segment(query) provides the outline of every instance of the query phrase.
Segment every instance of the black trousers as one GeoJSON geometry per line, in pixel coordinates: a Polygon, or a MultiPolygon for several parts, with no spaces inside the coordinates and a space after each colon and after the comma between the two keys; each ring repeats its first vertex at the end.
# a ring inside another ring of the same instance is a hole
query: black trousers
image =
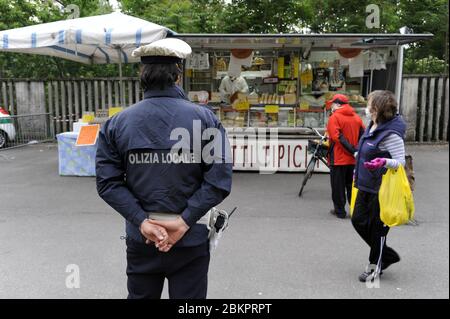
{"type": "Polygon", "coordinates": [[[383,223],[380,218],[380,209],[378,195],[359,190],[358,192],[352,217],[352,223],[355,229],[361,237],[370,247],[369,262],[371,264],[376,265],[381,258],[382,265],[386,266],[392,263],[398,262],[400,259],[399,255],[391,248],[386,245],[386,237],[390,228],[383,223]],[[381,247],[383,248],[381,252],[381,247]]]}
{"type": "Polygon", "coordinates": [[[353,177],[354,165],[331,165],[330,168],[330,174],[332,194],[332,199],[335,211],[337,215],[342,217],[346,215],[345,206],[347,200],[350,204],[351,197],[351,193],[353,177]]]}
{"type": "Polygon", "coordinates": [[[165,278],[168,279],[169,299],[205,299],[207,294],[207,277],[210,259],[209,246],[209,241],[197,247],[187,247],[173,248],[167,253],[159,252],[155,246],[137,242],[131,239],[127,239],[127,268],[126,272],[128,277],[127,285],[129,294],[127,299],[160,299],[162,292],[165,278]]]}

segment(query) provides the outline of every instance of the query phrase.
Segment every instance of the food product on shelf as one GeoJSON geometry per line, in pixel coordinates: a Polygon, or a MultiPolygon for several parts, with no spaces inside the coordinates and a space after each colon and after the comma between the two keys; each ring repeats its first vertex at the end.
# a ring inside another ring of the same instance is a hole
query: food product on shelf
{"type": "Polygon", "coordinates": [[[310,106],[309,102],[306,101],[301,99],[300,104],[300,110],[308,110],[310,106]]]}
{"type": "Polygon", "coordinates": [[[238,92],[237,94],[237,98],[241,100],[246,99],[247,99],[249,94],[245,93],[238,92]]]}
{"type": "Polygon", "coordinates": [[[326,101],[327,101],[333,98],[334,95],[338,93],[334,92],[329,92],[331,91],[327,92],[324,94],[324,97],[326,101]]]}
{"type": "Polygon", "coordinates": [[[217,118],[221,121],[222,121],[223,117],[223,113],[220,108],[213,108],[213,111],[217,118]]]}
{"type": "Polygon", "coordinates": [[[224,112],[223,121],[222,119],[222,124],[227,127],[231,127],[235,126],[235,120],[238,115],[238,112],[234,111],[228,111],[228,110],[224,112]]]}
{"type": "Polygon", "coordinates": [[[288,126],[290,127],[294,127],[295,125],[295,114],[297,114],[293,111],[295,110],[290,110],[288,113],[288,126]]]}
{"type": "Polygon", "coordinates": [[[277,127],[278,125],[278,113],[270,113],[266,115],[267,117],[267,126],[270,127],[277,127]]]}
{"type": "Polygon", "coordinates": [[[247,111],[249,108],[250,104],[248,100],[248,95],[244,93],[238,93],[237,92],[236,97],[232,103],[233,109],[243,111],[247,111]]]}
{"type": "Polygon", "coordinates": [[[289,85],[288,85],[285,93],[295,93],[296,91],[296,86],[295,84],[291,84],[289,85]]]}
{"type": "Polygon", "coordinates": [[[245,118],[246,112],[238,112],[238,114],[235,119],[235,126],[238,127],[242,127],[246,126],[246,122],[245,118]]]}
{"type": "Polygon", "coordinates": [[[319,62],[319,68],[325,68],[323,69],[329,68],[329,62],[327,60],[323,60],[319,62]]]}
{"type": "Polygon", "coordinates": [[[279,57],[277,61],[278,69],[278,76],[279,78],[283,78],[285,77],[284,70],[285,72],[284,57],[279,57]]]}
{"type": "Polygon", "coordinates": [[[284,70],[284,76],[282,77],[287,78],[291,78],[291,69],[290,65],[285,65],[284,70]]]}
{"type": "Polygon", "coordinates": [[[302,115],[301,117],[301,113],[299,113],[298,112],[299,116],[296,121],[296,125],[299,126],[304,126],[304,119],[302,115]]]}
{"type": "Polygon", "coordinates": [[[248,100],[250,104],[258,104],[260,99],[258,95],[254,90],[253,92],[248,95],[248,100]]]}
{"type": "Polygon", "coordinates": [[[320,107],[324,106],[325,102],[325,96],[321,96],[317,98],[311,95],[302,95],[300,99],[300,105],[302,105],[302,103],[306,103],[310,105],[312,107],[320,107]]]}
{"type": "Polygon", "coordinates": [[[268,95],[269,94],[265,93],[263,95],[262,103],[260,104],[266,104],[268,100],[268,95]]]}
{"type": "Polygon", "coordinates": [[[211,92],[211,97],[210,102],[217,103],[221,102],[221,96],[219,92],[211,92]]]}
{"type": "Polygon", "coordinates": [[[315,91],[328,91],[329,87],[329,70],[326,68],[315,68],[317,69],[313,69],[313,79],[312,90],[315,91]]]}
{"type": "Polygon", "coordinates": [[[326,82],[322,82],[320,85],[320,91],[328,91],[329,87],[329,84],[326,82]]]}
{"type": "Polygon", "coordinates": [[[217,71],[227,71],[227,65],[226,61],[222,58],[219,58],[216,62],[216,67],[217,71]]]}
{"type": "Polygon", "coordinates": [[[313,79],[313,73],[311,64],[302,64],[302,68],[300,76],[301,82],[302,87],[307,88],[305,87],[311,86],[313,79]]]}
{"type": "Polygon", "coordinates": [[[287,127],[288,125],[288,111],[280,111],[278,114],[278,125],[281,127],[287,127]]]}
{"type": "Polygon", "coordinates": [[[250,126],[255,127],[266,127],[266,115],[264,112],[258,111],[254,111],[250,113],[250,126]]]}
{"type": "Polygon", "coordinates": [[[304,117],[304,125],[310,127],[318,127],[319,125],[319,121],[316,115],[314,114],[309,114],[304,117]]]}
{"type": "Polygon", "coordinates": [[[297,97],[296,94],[292,93],[288,93],[284,95],[284,103],[281,104],[295,104],[296,102],[297,97]]]}
{"type": "Polygon", "coordinates": [[[299,66],[300,62],[300,58],[297,56],[295,56],[293,60],[292,66],[292,70],[291,74],[292,74],[294,78],[298,78],[299,74],[299,70],[300,68],[299,66]]]}
{"type": "Polygon", "coordinates": [[[265,64],[265,60],[263,58],[259,57],[255,57],[253,63],[255,65],[261,65],[265,64]]]}
{"type": "Polygon", "coordinates": [[[366,101],[363,96],[355,94],[354,94],[349,97],[350,102],[351,101],[352,101],[360,103],[365,103],[366,101]]]}
{"type": "Polygon", "coordinates": [[[207,96],[208,94],[208,92],[206,91],[191,91],[188,93],[188,97],[191,102],[198,102],[202,99],[200,98],[206,94],[207,96]]]}

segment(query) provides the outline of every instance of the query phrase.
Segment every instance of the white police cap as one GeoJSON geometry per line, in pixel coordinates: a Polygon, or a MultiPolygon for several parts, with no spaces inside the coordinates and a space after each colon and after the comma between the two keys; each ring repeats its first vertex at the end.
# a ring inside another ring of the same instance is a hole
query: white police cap
{"type": "Polygon", "coordinates": [[[182,59],[186,59],[192,52],[191,46],[185,42],[179,39],[173,38],[165,38],[146,45],[140,47],[136,49],[132,52],[132,57],[140,57],[143,64],[164,64],[179,63],[182,59]]]}

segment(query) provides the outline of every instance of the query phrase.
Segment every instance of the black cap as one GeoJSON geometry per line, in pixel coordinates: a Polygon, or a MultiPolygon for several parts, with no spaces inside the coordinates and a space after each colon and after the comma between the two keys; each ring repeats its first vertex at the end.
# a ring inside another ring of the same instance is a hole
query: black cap
{"type": "Polygon", "coordinates": [[[174,64],[181,63],[182,61],[182,59],[177,57],[167,56],[141,56],[141,63],[146,64],[174,64]]]}

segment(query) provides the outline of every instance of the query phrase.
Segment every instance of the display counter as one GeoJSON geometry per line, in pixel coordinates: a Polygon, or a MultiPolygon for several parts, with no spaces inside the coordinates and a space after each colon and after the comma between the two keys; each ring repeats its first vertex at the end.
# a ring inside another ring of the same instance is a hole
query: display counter
{"type": "MultiPolygon", "coordinates": [[[[223,69],[237,69],[231,64],[236,63],[233,50],[203,54],[202,58],[209,58],[208,63],[203,63],[202,70],[196,70],[195,64],[189,63],[185,79],[185,88],[191,101],[206,104],[213,111],[226,129],[230,140],[235,170],[304,172],[311,155],[308,152],[308,139],[317,139],[307,127],[312,127],[324,132],[331,112],[324,105],[336,94],[346,94],[355,110],[363,117],[366,101],[363,95],[367,95],[364,76],[357,78],[350,76],[349,66],[341,64],[341,57],[338,52],[316,52],[307,58],[301,58],[299,51],[283,49],[276,52],[271,51],[253,50],[247,65],[238,65],[239,70],[235,77],[240,82],[235,91],[227,92],[234,85],[229,79],[229,73],[223,69]],[[205,65],[209,65],[209,69],[205,69],[205,65]]],[[[328,167],[320,162],[315,171],[328,172],[328,167]]]]}
{"type": "MultiPolygon", "coordinates": [[[[227,35],[223,36],[209,35],[186,35],[180,37],[193,47],[193,59],[186,61],[183,82],[183,86],[190,101],[205,104],[212,109],[228,133],[233,152],[235,170],[258,170],[271,164],[275,170],[298,172],[304,171],[310,156],[307,149],[308,139],[317,139],[307,127],[312,127],[324,132],[330,115],[330,110],[325,107],[335,94],[347,95],[351,105],[364,122],[368,94],[375,89],[389,89],[396,92],[394,71],[399,52],[398,46],[393,44],[379,45],[356,45],[359,37],[348,37],[344,35],[333,37],[311,36],[302,41],[302,35],[294,36],[273,35],[269,36],[249,35],[227,35]],[[261,135],[253,132],[273,131],[273,136],[266,141],[277,145],[278,149],[270,154],[266,145],[267,154],[261,157],[262,163],[255,162],[255,155],[260,147],[253,146],[255,137],[261,135]],[[373,86],[384,77],[386,86],[384,88],[373,86]]],[[[326,165],[320,164],[316,171],[328,171],[326,165]]]]}

